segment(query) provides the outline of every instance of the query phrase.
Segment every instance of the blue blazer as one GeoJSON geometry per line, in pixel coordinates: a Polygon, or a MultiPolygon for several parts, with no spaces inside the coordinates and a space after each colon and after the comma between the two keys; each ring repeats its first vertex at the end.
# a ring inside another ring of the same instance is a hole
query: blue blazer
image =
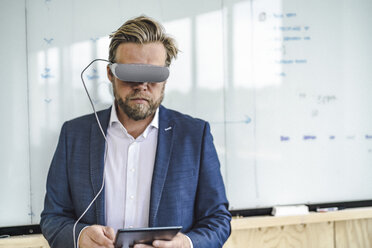
{"type": "MultiPolygon", "coordinates": [[[[207,248],[222,247],[230,234],[230,224],[231,216],[228,210],[228,203],[225,193],[225,189],[221,175],[219,162],[208,123],[160,106],[159,113],[159,123],[158,142],[152,182],[149,219],[150,227],[171,226],[183,226],[182,232],[188,235],[192,241],[195,248],[203,247],[207,248]]],[[[67,247],[73,247],[73,236],[72,231],[73,225],[101,188],[103,176],[105,142],[93,113],[64,123],[61,132],[57,148],[50,167],[48,175],[44,209],[41,215],[41,226],[42,232],[52,248],[67,247]]],[[[77,237],[81,229],[88,225],[96,224],[105,225],[104,190],[76,227],[77,237]]],[[[111,109],[107,109],[97,113],[105,131],[107,130],[111,109]]]]}

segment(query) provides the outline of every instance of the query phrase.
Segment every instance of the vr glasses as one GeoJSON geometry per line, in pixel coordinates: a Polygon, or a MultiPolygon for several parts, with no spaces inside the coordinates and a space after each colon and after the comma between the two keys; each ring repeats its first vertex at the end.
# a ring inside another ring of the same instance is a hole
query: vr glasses
{"type": "Polygon", "coordinates": [[[109,65],[109,67],[116,78],[120,79],[121,81],[130,82],[144,82],[157,83],[161,82],[166,81],[169,76],[169,68],[167,67],[158,66],[147,64],[122,64],[114,63],[109,65]]]}

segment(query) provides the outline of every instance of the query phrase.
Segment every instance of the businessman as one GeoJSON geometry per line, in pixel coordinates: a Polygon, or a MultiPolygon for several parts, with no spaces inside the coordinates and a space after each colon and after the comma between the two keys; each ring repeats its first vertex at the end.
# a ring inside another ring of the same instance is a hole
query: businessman
{"type": "MultiPolygon", "coordinates": [[[[41,230],[52,248],[65,247],[73,247],[73,226],[99,191],[104,178],[105,182],[103,191],[76,226],[76,241],[80,248],[91,247],[113,247],[116,230],[120,228],[182,226],[182,230],[170,241],[155,240],[151,245],[136,245],[135,248],[146,247],[179,248],[183,247],[206,248],[222,247],[230,234],[230,215],[218,159],[208,123],[166,108],[161,105],[164,95],[165,82],[128,82],[119,80],[108,65],[107,75],[113,86],[114,104],[108,109],[98,112],[98,117],[101,122],[106,136],[105,141],[93,113],[64,123],[48,175],[44,209],[41,215],[41,230]]],[[[126,22],[110,36],[109,59],[111,63],[126,64],[144,64],[169,67],[173,59],[177,56],[178,50],[173,39],[166,34],[161,24],[148,17],[141,16],[126,22]]]]}

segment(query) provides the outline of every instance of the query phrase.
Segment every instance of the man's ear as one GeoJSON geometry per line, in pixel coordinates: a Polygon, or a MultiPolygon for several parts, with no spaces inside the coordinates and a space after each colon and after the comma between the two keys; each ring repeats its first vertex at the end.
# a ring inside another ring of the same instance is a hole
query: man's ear
{"type": "Polygon", "coordinates": [[[110,82],[113,83],[114,81],[114,76],[108,64],[107,66],[107,76],[110,82]]]}

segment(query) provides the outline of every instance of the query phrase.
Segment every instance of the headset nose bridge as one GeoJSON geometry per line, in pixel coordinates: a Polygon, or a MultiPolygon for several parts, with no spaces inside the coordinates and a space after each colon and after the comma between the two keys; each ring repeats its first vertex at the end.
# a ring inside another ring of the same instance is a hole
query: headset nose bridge
{"type": "Polygon", "coordinates": [[[148,84],[150,83],[147,82],[133,82],[133,86],[131,87],[136,88],[146,89],[148,88],[148,84]]]}

